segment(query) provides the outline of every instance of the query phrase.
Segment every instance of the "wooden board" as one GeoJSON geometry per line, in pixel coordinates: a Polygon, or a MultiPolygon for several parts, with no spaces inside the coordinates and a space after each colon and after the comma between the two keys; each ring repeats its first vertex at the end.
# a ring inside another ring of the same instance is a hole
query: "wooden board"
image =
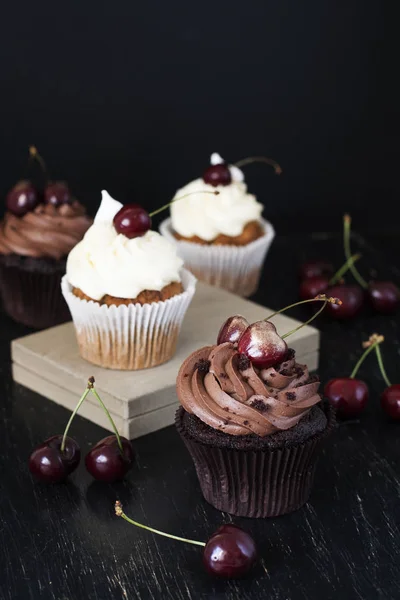
{"type": "MultiPolygon", "coordinates": [[[[96,378],[96,388],[112,414],[120,431],[129,438],[138,437],[171,424],[177,404],[175,389],[176,374],[184,359],[195,349],[214,342],[220,326],[227,317],[233,314],[243,314],[250,322],[267,317],[271,310],[227,292],[198,282],[197,290],[184,322],[176,354],[169,362],[152,369],[137,371],[115,371],[97,367],[83,360],[79,355],[72,323],[68,323],[15,340],[11,344],[14,380],[67,408],[72,410],[83,391],[88,377],[92,375],[96,378]]],[[[297,351],[297,360],[308,364],[311,371],[318,367],[319,333],[314,327],[306,326],[291,336],[290,344],[297,351]]],[[[109,424],[93,396],[89,394],[87,402],[80,408],[80,414],[98,425],[109,429],[109,424]]],[[[284,315],[278,315],[272,320],[281,334],[294,328],[299,322],[284,315]]]]}

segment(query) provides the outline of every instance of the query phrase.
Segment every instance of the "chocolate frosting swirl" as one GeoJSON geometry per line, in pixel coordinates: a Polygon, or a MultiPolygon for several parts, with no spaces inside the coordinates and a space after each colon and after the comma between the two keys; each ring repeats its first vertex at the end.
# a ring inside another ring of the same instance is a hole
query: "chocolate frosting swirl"
{"type": "Polygon", "coordinates": [[[0,254],[17,254],[28,257],[60,259],[68,255],[74,246],[80,241],[93,221],[85,213],[85,209],[77,200],[70,204],[65,204],[58,207],[51,205],[40,204],[33,210],[21,217],[17,217],[8,211],[0,225],[0,254]]]}
{"type": "Polygon", "coordinates": [[[211,427],[231,435],[255,434],[262,437],[294,426],[321,399],[318,393],[319,381],[309,377],[307,366],[296,363],[293,351],[289,353],[286,360],[278,366],[262,370],[256,369],[245,356],[238,353],[236,346],[230,343],[224,343],[217,346],[205,347],[191,354],[182,365],[177,378],[177,392],[179,400],[187,412],[194,414],[205,423],[211,427]]]}

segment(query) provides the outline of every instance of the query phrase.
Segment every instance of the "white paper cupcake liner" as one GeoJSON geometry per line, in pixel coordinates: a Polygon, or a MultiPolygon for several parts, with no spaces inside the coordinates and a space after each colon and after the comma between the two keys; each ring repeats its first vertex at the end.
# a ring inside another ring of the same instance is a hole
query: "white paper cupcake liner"
{"type": "Polygon", "coordinates": [[[244,246],[203,245],[176,239],[174,235],[170,217],[162,222],[159,228],[161,234],[176,245],[178,254],[184,261],[185,267],[191,271],[198,279],[207,283],[227,290],[244,297],[250,296],[257,290],[263,264],[268,250],[275,236],[274,228],[267,220],[259,219],[264,231],[264,236],[244,246]]]}
{"type": "Polygon", "coordinates": [[[88,301],[79,298],[72,293],[72,287],[64,276],[61,283],[62,292],[71,312],[81,356],[87,361],[105,368],[124,370],[135,370],[153,367],[168,361],[175,353],[178,337],[185,314],[195,292],[196,280],[194,276],[183,268],[181,273],[183,292],[167,300],[142,305],[135,304],[116,306],[101,305],[94,301],[88,301]]]}

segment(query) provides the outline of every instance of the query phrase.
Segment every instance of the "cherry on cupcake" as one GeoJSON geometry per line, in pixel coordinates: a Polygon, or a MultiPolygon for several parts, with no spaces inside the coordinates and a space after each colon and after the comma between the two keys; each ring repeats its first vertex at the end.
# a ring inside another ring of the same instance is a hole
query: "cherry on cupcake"
{"type": "Polygon", "coordinates": [[[217,337],[217,344],[221,344],[227,342],[235,344],[237,343],[242,335],[249,326],[248,322],[243,316],[239,315],[235,315],[228,318],[225,322],[221,327],[217,337]]]}
{"type": "MultiPolygon", "coordinates": [[[[313,299],[299,302],[290,305],[270,315],[267,319],[250,324],[242,333],[238,340],[238,352],[246,356],[252,364],[259,368],[268,368],[281,362],[285,359],[288,351],[287,343],[283,340],[311,322],[323,311],[327,304],[332,303],[341,303],[337,298],[328,297],[321,295],[313,299]],[[281,336],[277,333],[275,325],[269,321],[271,318],[297,305],[316,301],[323,302],[323,305],[315,315],[294,329],[281,336]]],[[[237,333],[244,325],[243,317],[237,315],[228,319],[222,326],[218,338],[218,344],[222,341],[230,341],[229,338],[231,327],[234,334],[235,341],[237,333]]]]}
{"type": "MultiPolygon", "coordinates": [[[[121,234],[131,239],[144,236],[151,228],[152,222],[151,218],[171,206],[172,202],[171,202],[167,204],[149,214],[143,207],[138,204],[133,203],[125,205],[120,209],[114,217],[113,222],[114,227],[118,234],[121,234]]],[[[176,202],[192,195],[196,195],[202,193],[218,195],[219,191],[203,191],[199,192],[191,192],[180,197],[173,201],[176,202]]]]}
{"type": "MultiPolygon", "coordinates": [[[[367,283],[353,264],[349,267],[354,277],[361,287],[365,290],[370,303],[376,312],[383,314],[392,314],[397,310],[400,304],[400,289],[391,281],[372,281],[367,283]]],[[[351,229],[351,215],[345,214],[343,219],[344,237],[344,247],[346,258],[351,255],[350,243],[351,229]]]]}
{"type": "Polygon", "coordinates": [[[6,207],[12,214],[19,217],[23,216],[34,209],[39,204],[39,196],[37,191],[30,181],[25,180],[17,183],[8,193],[6,199],[6,207]]]}
{"type": "Polygon", "coordinates": [[[211,185],[215,187],[219,185],[225,186],[230,184],[232,180],[230,169],[226,163],[220,163],[209,166],[206,170],[203,175],[203,181],[207,184],[211,185]]]}
{"type": "Polygon", "coordinates": [[[232,524],[226,524],[222,526],[215,532],[211,536],[207,542],[198,541],[180,537],[151,528],[129,518],[123,511],[122,504],[118,500],[115,504],[115,513],[129,523],[135,526],[165,537],[199,546],[204,547],[203,556],[203,565],[207,572],[214,576],[229,579],[234,579],[241,578],[249,573],[257,561],[257,549],[253,538],[246,532],[237,526],[232,524]]]}
{"type": "Polygon", "coordinates": [[[44,191],[44,201],[46,204],[50,204],[56,207],[66,204],[70,204],[72,201],[72,197],[68,186],[66,182],[60,181],[55,181],[47,184],[44,191]]]}
{"type": "Polygon", "coordinates": [[[369,354],[378,347],[379,344],[383,342],[384,338],[377,334],[373,334],[368,341],[363,343],[364,352],[356,364],[350,376],[332,379],[325,385],[324,394],[331,404],[336,410],[338,415],[345,418],[356,417],[364,411],[369,397],[369,390],[367,385],[364,381],[355,378],[359,369],[369,354]]]}

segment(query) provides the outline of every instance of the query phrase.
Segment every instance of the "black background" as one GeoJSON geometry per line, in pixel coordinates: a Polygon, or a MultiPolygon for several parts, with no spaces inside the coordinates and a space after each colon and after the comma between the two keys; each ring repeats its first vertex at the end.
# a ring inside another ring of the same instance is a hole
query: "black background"
{"type": "Polygon", "coordinates": [[[295,0],[274,2],[263,0],[190,2],[182,0],[135,2],[127,0],[112,3],[89,0],[69,3],[31,2],[23,1],[3,8],[0,29],[1,59],[0,77],[2,129],[0,196],[23,174],[28,145],[35,144],[47,160],[53,178],[68,179],[74,192],[94,213],[103,187],[119,200],[140,202],[153,209],[168,200],[177,188],[201,174],[211,152],[217,150],[230,161],[261,153],[279,160],[285,173],[279,178],[262,166],[249,166],[246,180],[265,205],[265,216],[274,222],[279,234],[296,230],[339,230],[342,212],[351,210],[358,230],[396,228],[399,186],[396,168],[398,141],[396,131],[399,100],[395,93],[398,69],[394,39],[389,30],[394,14],[384,13],[390,4],[373,0],[295,0]]]}

